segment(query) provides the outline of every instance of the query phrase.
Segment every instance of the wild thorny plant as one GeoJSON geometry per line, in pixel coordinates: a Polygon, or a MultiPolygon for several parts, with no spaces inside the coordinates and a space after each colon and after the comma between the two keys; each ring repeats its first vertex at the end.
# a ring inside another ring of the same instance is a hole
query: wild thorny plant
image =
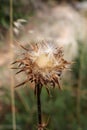
{"type": "Polygon", "coordinates": [[[28,82],[30,82],[34,84],[34,92],[37,98],[37,102],[38,118],[38,130],[42,130],[46,129],[47,124],[43,123],[42,119],[41,108],[41,100],[40,98],[42,87],[45,87],[47,91],[48,94],[50,94],[49,89],[49,85],[54,88],[54,87],[58,86],[59,89],[62,89],[60,85],[59,80],[63,71],[69,67],[70,63],[68,62],[63,58],[64,56],[62,48],[60,47],[56,44],[50,41],[40,41],[42,42],[34,43],[36,42],[28,44],[28,47],[23,47],[25,46],[20,45],[25,51],[22,55],[21,53],[20,59],[18,59],[14,62],[11,64],[17,64],[17,67],[13,67],[12,69],[16,69],[18,70],[16,74],[23,72],[26,74],[26,79],[21,83],[16,86],[17,87],[18,87],[27,83],[28,82]]]}

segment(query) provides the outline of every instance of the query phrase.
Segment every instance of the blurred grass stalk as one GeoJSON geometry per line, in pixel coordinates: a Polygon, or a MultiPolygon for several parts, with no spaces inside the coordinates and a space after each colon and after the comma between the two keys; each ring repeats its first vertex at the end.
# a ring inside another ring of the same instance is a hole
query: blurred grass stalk
{"type": "MultiPolygon", "coordinates": [[[[11,78],[10,76],[11,80],[11,87],[10,85],[11,89],[10,87],[11,91],[11,99],[12,113],[12,122],[13,130],[16,130],[16,123],[15,110],[15,101],[14,88],[14,81],[13,70],[11,70],[11,78]]],[[[10,48],[11,56],[11,60],[12,62],[14,58],[14,54],[12,50],[13,38],[13,0],[10,0],[10,48]]]]}
{"type": "MultiPolygon", "coordinates": [[[[79,75],[77,83],[77,90],[76,103],[76,114],[77,116],[78,130],[82,129],[81,128],[81,98],[83,95],[82,94],[84,90],[84,85],[83,81],[84,77],[83,75],[86,63],[86,60],[84,58],[86,54],[85,55],[86,51],[85,49],[87,45],[86,46],[86,42],[83,46],[82,43],[80,43],[80,47],[78,48],[80,48],[79,52],[80,50],[79,55],[80,55],[79,58],[79,64],[80,62],[79,69],[79,73],[78,71],[79,75]],[[83,91],[82,89],[83,86],[83,91]]],[[[85,90],[86,92],[86,89],[85,90]]]]}

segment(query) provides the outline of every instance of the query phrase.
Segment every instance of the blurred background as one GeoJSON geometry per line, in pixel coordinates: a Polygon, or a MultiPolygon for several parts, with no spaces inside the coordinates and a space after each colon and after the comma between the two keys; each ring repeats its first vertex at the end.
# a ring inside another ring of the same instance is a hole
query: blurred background
{"type": "Polygon", "coordinates": [[[87,1],[85,0],[13,0],[13,3],[11,4],[12,0],[0,0],[0,130],[35,130],[37,123],[37,115],[36,98],[30,85],[28,84],[23,87],[15,89],[15,91],[11,88],[12,84],[14,87],[19,81],[23,79],[23,75],[15,76],[15,71],[11,72],[10,67],[11,69],[11,64],[14,60],[14,58],[21,54],[21,50],[18,46],[17,42],[24,45],[28,43],[33,40],[41,40],[45,39],[48,40],[52,40],[58,43],[59,45],[64,47],[64,51],[65,57],[68,61],[72,61],[76,62],[71,66],[71,71],[65,73],[62,78],[61,83],[63,90],[61,91],[57,89],[50,89],[51,96],[48,95],[45,89],[42,90],[42,96],[41,94],[43,117],[43,122],[47,123],[48,117],[49,119],[48,126],[48,130],[87,130],[87,1]],[[10,28],[13,32],[13,42],[11,43],[11,39],[10,28]],[[14,91],[14,95],[12,94],[14,91]],[[13,9],[13,14],[12,12],[13,9]]]}

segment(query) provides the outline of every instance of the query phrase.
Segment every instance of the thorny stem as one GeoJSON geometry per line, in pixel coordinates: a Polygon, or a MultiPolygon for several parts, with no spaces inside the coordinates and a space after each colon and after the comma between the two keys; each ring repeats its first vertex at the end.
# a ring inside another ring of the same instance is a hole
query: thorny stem
{"type": "Polygon", "coordinates": [[[43,130],[42,125],[42,119],[41,106],[41,100],[40,96],[41,90],[39,82],[37,85],[36,83],[36,87],[37,91],[36,89],[37,93],[37,105],[38,117],[38,130],[43,130]]]}

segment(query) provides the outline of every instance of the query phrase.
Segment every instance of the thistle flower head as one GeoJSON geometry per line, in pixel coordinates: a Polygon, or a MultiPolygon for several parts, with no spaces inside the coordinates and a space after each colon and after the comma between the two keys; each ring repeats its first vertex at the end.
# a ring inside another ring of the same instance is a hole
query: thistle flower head
{"type": "Polygon", "coordinates": [[[18,85],[17,86],[17,87],[22,85],[25,84],[26,84],[26,82],[30,81],[35,83],[35,86],[38,82],[41,86],[45,85],[47,89],[47,85],[49,84],[54,87],[57,85],[58,85],[60,89],[59,79],[62,73],[67,67],[70,63],[66,61],[63,57],[63,52],[62,48],[58,46],[58,45],[53,42],[47,41],[42,41],[38,43],[33,43],[28,45],[30,46],[27,48],[26,48],[22,46],[21,47],[25,50],[25,54],[24,52],[22,59],[20,56],[20,59],[16,60],[13,64],[17,63],[18,65],[17,69],[20,70],[16,73],[19,73],[24,72],[26,75],[26,80],[20,84],[18,85]]]}

